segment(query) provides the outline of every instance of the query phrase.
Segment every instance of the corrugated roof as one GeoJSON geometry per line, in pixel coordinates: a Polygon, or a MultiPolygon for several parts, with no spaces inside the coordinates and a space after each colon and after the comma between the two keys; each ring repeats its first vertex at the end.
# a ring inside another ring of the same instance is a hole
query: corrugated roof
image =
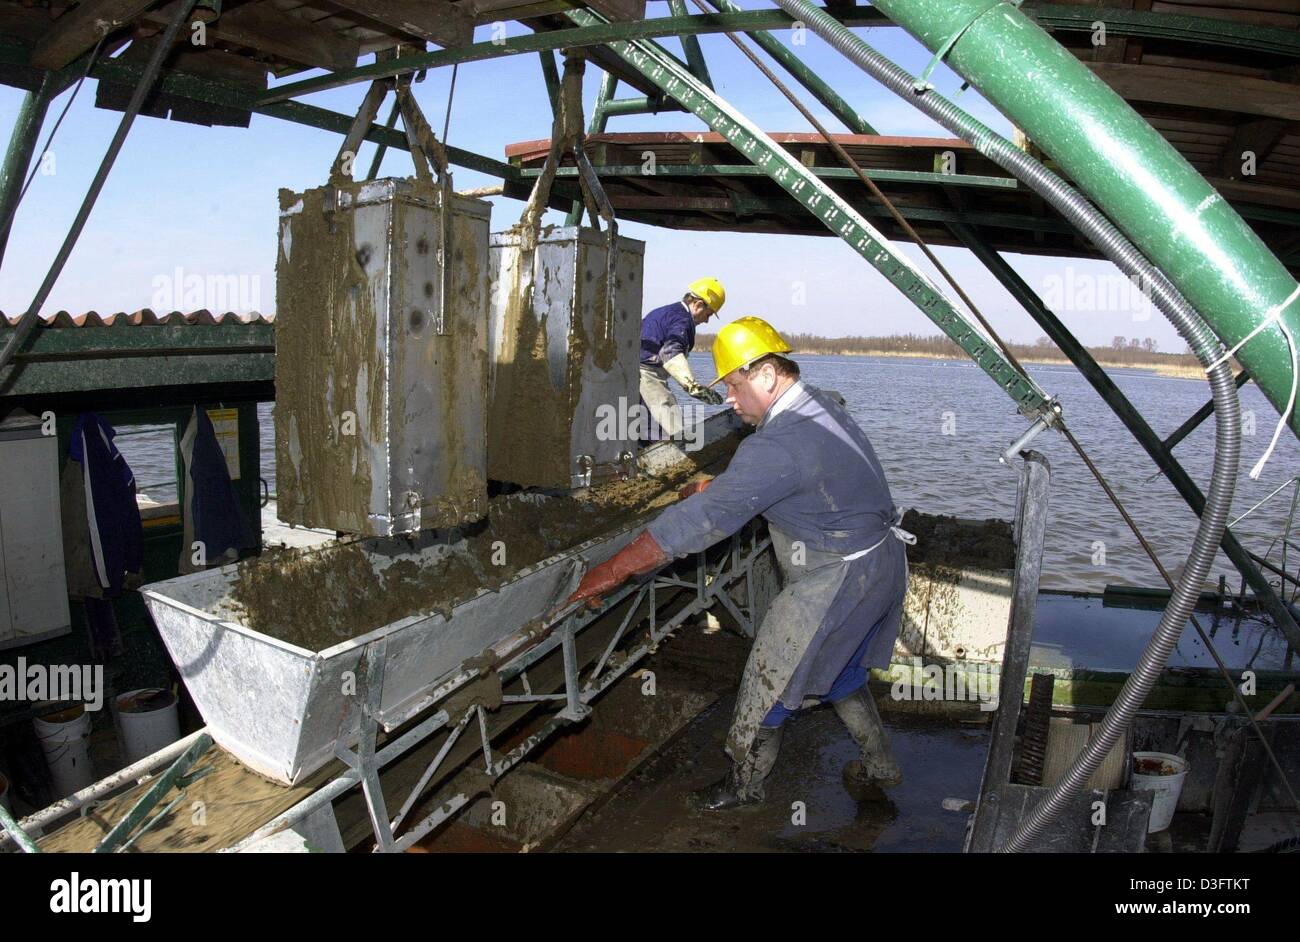
{"type": "MultiPolygon", "coordinates": [[[[42,325],[48,327],[166,326],[189,325],[213,325],[225,323],[254,324],[271,325],[274,321],[274,314],[265,315],[255,312],[240,314],[230,312],[215,314],[206,310],[202,310],[186,313],[178,311],[162,314],[158,314],[149,309],[143,309],[132,313],[122,312],[102,314],[93,311],[76,315],[63,311],[42,318],[42,325]]],[[[22,315],[9,316],[0,311],[0,316],[8,327],[14,327],[22,315]]]]}

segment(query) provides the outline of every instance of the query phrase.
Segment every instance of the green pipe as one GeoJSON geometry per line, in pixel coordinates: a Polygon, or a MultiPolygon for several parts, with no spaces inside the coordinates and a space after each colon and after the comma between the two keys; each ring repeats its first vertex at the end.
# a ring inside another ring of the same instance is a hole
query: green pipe
{"type": "MultiPolygon", "coordinates": [[[[1282,316],[1293,337],[1300,341],[1300,298],[1292,297],[1298,283],[1244,221],[1184,158],[1117,94],[1020,11],[1002,0],[879,0],[873,5],[932,50],[947,48],[946,62],[1050,154],[1079,186],[1178,288],[1225,345],[1233,346],[1259,324],[1267,312],[1291,300],[1282,316]]],[[[1265,328],[1236,355],[1279,412],[1286,407],[1292,384],[1292,360],[1282,329],[1276,323],[1265,328]]],[[[1300,422],[1294,412],[1289,420],[1293,432],[1300,431],[1300,422]]]]}
{"type": "MultiPolygon", "coordinates": [[[[820,102],[853,134],[875,135],[879,133],[841,97],[773,34],[766,31],[755,31],[749,34],[751,38],[820,102]]],[[[706,0],[723,13],[734,14],[742,12],[741,8],[729,0],[706,0]]]]}
{"type": "Polygon", "coordinates": [[[617,116],[685,110],[679,103],[663,96],[635,96],[621,99],[612,99],[606,103],[603,113],[604,118],[617,116]]]}
{"type": "Polygon", "coordinates": [[[45,116],[52,97],[50,91],[54,83],[53,75],[47,74],[40,89],[27,92],[23,97],[0,171],[0,262],[2,264],[13,219],[24,182],[45,116]]]}

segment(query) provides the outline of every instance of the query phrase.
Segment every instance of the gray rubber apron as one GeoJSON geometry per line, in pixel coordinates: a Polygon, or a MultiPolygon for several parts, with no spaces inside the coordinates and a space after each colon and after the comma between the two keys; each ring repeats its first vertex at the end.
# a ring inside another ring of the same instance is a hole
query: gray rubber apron
{"type": "Polygon", "coordinates": [[[916,540],[895,524],[876,545],[846,557],[799,547],[787,535],[769,523],[769,532],[787,585],[772,602],[758,630],[743,675],[725,751],[738,763],[747,755],[761,723],[779,699],[791,710],[804,706],[805,690],[828,691],[831,681],[811,676],[819,654],[833,653],[835,642],[844,651],[835,664],[833,677],[847,665],[868,631],[876,629],[886,658],[896,638],[906,584],[906,558],[902,543],[916,540]],[[835,634],[850,622],[868,627],[845,638],[835,634]],[[796,566],[796,548],[803,564],[796,566]],[[822,651],[831,642],[831,653],[822,651]]]}

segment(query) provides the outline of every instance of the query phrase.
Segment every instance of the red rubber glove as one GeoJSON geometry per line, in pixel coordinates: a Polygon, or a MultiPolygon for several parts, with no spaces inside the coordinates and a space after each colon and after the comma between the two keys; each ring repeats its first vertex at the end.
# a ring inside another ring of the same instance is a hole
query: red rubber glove
{"type": "Polygon", "coordinates": [[[679,490],[679,499],[685,499],[703,491],[713,482],[714,478],[707,477],[700,480],[691,482],[686,485],[679,490]]]}
{"type": "Polygon", "coordinates": [[[599,608],[604,595],[612,591],[631,578],[649,573],[668,562],[669,558],[647,530],[608,560],[592,568],[585,576],[576,591],[568,598],[566,605],[584,599],[590,608],[599,608]]]}

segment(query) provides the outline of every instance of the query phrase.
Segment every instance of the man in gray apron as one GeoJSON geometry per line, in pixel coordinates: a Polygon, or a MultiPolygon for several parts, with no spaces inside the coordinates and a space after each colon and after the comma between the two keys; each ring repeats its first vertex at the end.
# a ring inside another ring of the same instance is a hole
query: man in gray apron
{"type": "Polygon", "coordinates": [[[696,807],[715,811],[763,800],[763,781],[776,761],[784,719],[805,705],[829,701],[860,746],[860,758],[844,769],[847,786],[896,784],[902,779],[865,680],[869,668],[887,666],[900,625],[908,571],[903,543],[915,540],[898,526],[899,518],[873,447],[859,427],[835,400],[800,380],[798,365],[783,355],[791,349],[765,321],[748,316],[725,326],[714,343],[714,361],[734,409],[756,432],[742,441],[723,475],[684,488],[685,500],[666,510],[624,550],[589,572],[571,599],[595,601],[629,578],[654,571],[674,557],[701,551],[739,531],[755,515],[765,516],[786,586],[766,612],[745,667],[726,748],[734,766],[725,778],[691,796],[696,807]]]}

